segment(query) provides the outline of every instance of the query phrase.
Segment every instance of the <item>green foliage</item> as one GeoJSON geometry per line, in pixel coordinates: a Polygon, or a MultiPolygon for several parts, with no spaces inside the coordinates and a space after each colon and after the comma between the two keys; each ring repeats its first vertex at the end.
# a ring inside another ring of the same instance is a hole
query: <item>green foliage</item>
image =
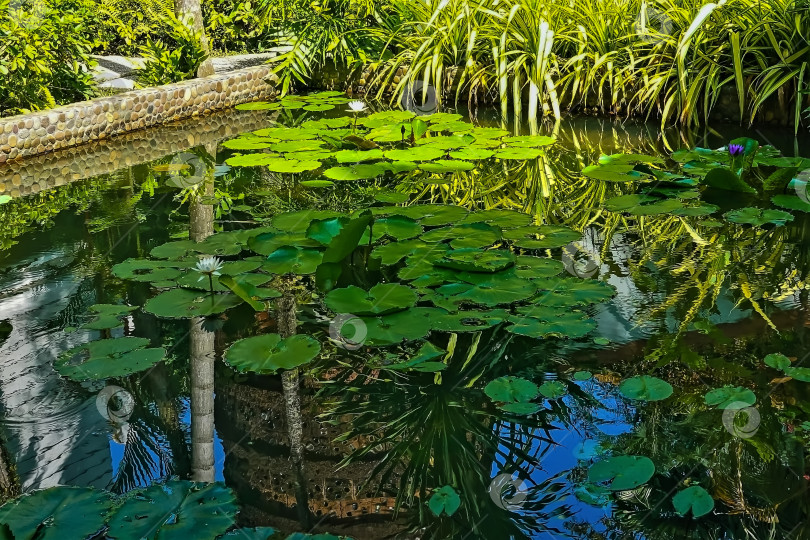
{"type": "Polygon", "coordinates": [[[202,42],[202,34],[193,31],[190,22],[184,23],[172,14],[167,14],[162,16],[160,20],[165,26],[174,45],[171,49],[162,42],[149,40],[139,51],[144,60],[144,66],[138,70],[138,83],[143,86],[155,86],[187,80],[196,77],[198,68],[209,57],[202,42]]]}
{"type": "Polygon", "coordinates": [[[20,3],[9,0],[0,0],[0,116],[15,114],[51,108],[61,104],[84,100],[94,95],[94,83],[90,70],[96,63],[89,57],[92,44],[88,22],[93,18],[93,3],[85,0],[42,0],[20,3]]]}

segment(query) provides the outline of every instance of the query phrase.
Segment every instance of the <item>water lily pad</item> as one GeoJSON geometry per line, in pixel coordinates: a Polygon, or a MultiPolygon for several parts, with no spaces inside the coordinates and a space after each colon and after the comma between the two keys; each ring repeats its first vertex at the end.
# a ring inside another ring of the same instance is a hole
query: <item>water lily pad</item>
{"type": "Polygon", "coordinates": [[[276,138],[283,141],[294,141],[301,140],[316,139],[320,132],[316,129],[311,129],[295,127],[273,127],[269,128],[266,128],[255,131],[253,134],[260,137],[276,138]]]}
{"type": "Polygon", "coordinates": [[[672,499],[673,505],[677,513],[682,517],[687,515],[691,511],[694,518],[701,517],[709,513],[713,510],[715,504],[713,499],[709,493],[701,486],[690,486],[678,492],[672,499]]]}
{"type": "Polygon", "coordinates": [[[783,354],[777,353],[767,355],[764,359],[764,363],[770,367],[782,371],[791,366],[791,362],[789,358],[783,354]]]}
{"type": "Polygon", "coordinates": [[[431,132],[439,132],[462,133],[471,131],[473,129],[473,125],[469,123],[458,120],[453,121],[448,121],[433,123],[428,127],[431,132]]]}
{"type": "Polygon", "coordinates": [[[810,202],[806,201],[803,199],[793,195],[788,195],[783,194],[772,197],[771,201],[776,205],[789,210],[796,210],[804,212],[810,212],[810,202]]]}
{"type": "Polygon", "coordinates": [[[561,273],[565,268],[564,264],[560,261],[552,259],[529,256],[517,256],[515,262],[515,273],[518,277],[531,279],[538,278],[546,278],[555,276],[561,273]]]}
{"type": "Polygon", "coordinates": [[[54,363],[54,367],[61,375],[77,381],[95,380],[116,377],[121,377],[151,368],[165,357],[166,350],[162,348],[145,348],[150,344],[147,338],[130,337],[98,340],[74,348],[60,355],[54,363]]]}
{"type": "Polygon", "coordinates": [[[321,162],[317,161],[300,161],[288,159],[283,159],[279,158],[267,163],[267,167],[271,172],[282,173],[299,173],[319,169],[321,166],[321,162]]]}
{"type": "Polygon", "coordinates": [[[522,378],[511,376],[504,376],[489,382],[484,389],[485,394],[495,402],[502,403],[528,402],[536,398],[540,393],[539,387],[532,382],[522,378]]]}
{"type": "Polygon", "coordinates": [[[747,184],[729,169],[722,167],[717,167],[708,171],[703,180],[706,185],[713,188],[745,193],[757,194],[756,190],[747,184]]]}
{"type": "Polygon", "coordinates": [[[274,153],[256,153],[254,154],[247,154],[231,157],[224,162],[231,167],[242,167],[265,166],[279,159],[279,155],[274,153]]]}
{"type": "Polygon", "coordinates": [[[146,302],[144,310],[159,317],[170,318],[188,318],[200,316],[207,316],[221,313],[242,303],[241,299],[232,294],[203,293],[199,291],[184,289],[173,289],[162,293],[146,302]]]}
{"type": "Polygon", "coordinates": [[[441,123],[452,122],[460,120],[464,117],[460,114],[456,113],[437,112],[427,115],[422,116],[419,118],[423,121],[431,123],[441,123]]]}
{"type": "Polygon", "coordinates": [[[422,225],[430,227],[435,226],[439,226],[453,223],[457,223],[467,216],[468,212],[465,208],[457,206],[429,204],[423,205],[414,205],[397,209],[397,214],[412,218],[418,220],[422,225]]]}
{"type": "Polygon", "coordinates": [[[163,540],[179,540],[187,538],[214,538],[228,530],[235,523],[235,516],[238,510],[234,493],[222,483],[201,484],[180,480],[175,480],[164,484],[160,484],[129,492],[122,505],[118,508],[110,519],[107,534],[112,539],[137,538],[159,538],[163,540]]]}
{"type": "Polygon", "coordinates": [[[459,509],[461,502],[459,495],[451,486],[444,486],[434,492],[428,501],[428,506],[433,514],[438,517],[444,514],[451,516],[459,509]]]}
{"type": "Polygon", "coordinates": [[[720,409],[741,409],[753,405],[756,401],[756,396],[751,390],[743,387],[724,386],[724,387],[709,391],[705,396],[705,403],[710,406],[715,406],[720,409]]]}
{"type": "Polygon", "coordinates": [[[572,310],[554,309],[541,306],[525,306],[518,309],[518,314],[509,317],[510,324],[506,329],[512,333],[537,338],[543,338],[553,336],[568,338],[578,338],[587,334],[595,329],[596,323],[583,312],[572,310]]]}
{"type": "Polygon", "coordinates": [[[547,146],[554,144],[557,140],[553,137],[540,135],[529,135],[525,136],[512,136],[503,138],[503,142],[512,147],[520,147],[533,148],[547,146]]]}
{"type": "Polygon", "coordinates": [[[492,209],[488,210],[477,211],[469,214],[464,220],[464,222],[476,222],[487,223],[498,226],[502,229],[512,229],[526,226],[530,224],[532,219],[529,215],[512,210],[498,209],[492,209]]]}
{"type": "MultiPolygon", "coordinates": [[[[276,230],[294,233],[305,233],[311,221],[318,219],[324,219],[342,216],[341,212],[329,210],[318,210],[311,209],[292,212],[287,212],[276,215],[272,220],[272,225],[276,230]]],[[[256,234],[250,234],[250,236],[256,236],[256,234]]]]}
{"type": "Polygon", "coordinates": [[[456,160],[438,160],[434,162],[421,164],[419,167],[422,171],[433,173],[446,173],[471,170],[475,168],[475,164],[466,161],[456,160]]]}
{"type": "Polygon", "coordinates": [[[784,370],[785,375],[794,379],[805,382],[810,382],[810,368],[804,367],[786,367],[784,370]]]}
{"type": "Polygon", "coordinates": [[[375,247],[372,252],[372,256],[380,259],[384,265],[392,265],[397,263],[404,258],[415,258],[421,261],[431,262],[441,257],[447,252],[448,248],[442,244],[429,244],[418,239],[410,239],[404,241],[394,242],[375,247]]]}
{"type": "Polygon", "coordinates": [[[614,491],[621,491],[633,489],[649,481],[655,472],[655,467],[652,461],[644,456],[618,456],[607,458],[597,462],[588,469],[588,481],[595,483],[605,483],[607,488],[614,491]]]}
{"type": "Polygon", "coordinates": [[[485,223],[471,223],[442,227],[433,229],[421,235],[421,239],[428,243],[449,241],[452,249],[478,248],[489,246],[493,244],[501,239],[501,229],[485,223]]]}
{"type": "Polygon", "coordinates": [[[139,306],[132,306],[112,304],[94,304],[87,309],[95,316],[92,320],[82,325],[81,328],[91,330],[104,330],[116,328],[123,326],[123,322],[119,319],[123,316],[133,311],[137,310],[139,306]]]}
{"type": "Polygon", "coordinates": [[[315,219],[311,221],[306,231],[306,237],[315,240],[324,245],[329,245],[332,240],[338,235],[343,228],[351,219],[346,216],[333,217],[322,219],[315,219]]]}
{"type": "Polygon", "coordinates": [[[710,204],[704,202],[697,206],[686,207],[673,210],[672,214],[679,216],[700,217],[709,215],[719,210],[718,206],[710,204]]]}
{"type": "Polygon", "coordinates": [[[262,255],[268,256],[279,248],[287,246],[316,248],[322,246],[319,242],[307,237],[303,234],[294,232],[289,233],[285,232],[266,232],[250,238],[248,241],[248,245],[251,250],[262,255]]]}
{"type": "Polygon", "coordinates": [[[241,110],[253,111],[260,110],[276,110],[282,107],[281,103],[277,102],[271,102],[255,101],[257,102],[244,103],[236,105],[234,109],[241,110]]]}
{"type": "Polygon", "coordinates": [[[424,338],[430,331],[432,327],[432,321],[438,316],[445,312],[437,308],[417,307],[380,317],[363,317],[362,321],[366,326],[367,333],[365,345],[372,346],[384,346],[424,338]]]}
{"type": "Polygon", "coordinates": [[[610,164],[608,165],[591,165],[586,167],[581,171],[582,175],[588,178],[613,182],[617,182],[621,183],[641,180],[646,177],[641,173],[634,170],[633,165],[627,164],[610,164]]]}
{"type": "Polygon", "coordinates": [[[389,215],[389,216],[376,219],[373,224],[373,240],[376,241],[386,236],[392,238],[399,240],[403,240],[418,237],[423,231],[422,226],[415,220],[404,216],[396,215],[389,215]]]}
{"type": "Polygon", "coordinates": [[[477,148],[467,147],[452,151],[449,154],[451,158],[462,160],[482,160],[491,158],[494,154],[494,151],[482,148],[477,148]]]}
{"type": "Polygon", "coordinates": [[[308,335],[294,335],[283,340],[279,334],[265,334],[239,340],[229,347],[225,354],[225,361],[233,367],[242,372],[252,372],[260,374],[272,374],[279,370],[289,370],[308,363],[318,355],[321,347],[318,341],[308,335]]]}
{"type": "Polygon", "coordinates": [[[558,277],[554,278],[540,278],[532,281],[542,291],[534,303],[538,305],[549,307],[570,307],[580,305],[599,303],[604,301],[616,294],[616,290],[608,284],[597,280],[588,280],[569,277],[558,277]]]}
{"type": "Polygon", "coordinates": [[[383,283],[374,286],[368,292],[358,287],[351,285],[345,288],[331,290],[324,299],[326,305],[335,313],[349,313],[362,316],[367,315],[383,315],[405,309],[415,305],[418,298],[415,290],[407,286],[393,283],[383,283]]]}
{"type": "Polygon", "coordinates": [[[445,151],[441,149],[433,148],[429,146],[420,146],[412,148],[390,150],[384,153],[386,158],[396,161],[416,162],[423,161],[428,161],[440,158],[445,155],[445,151]]]}
{"type": "Polygon", "coordinates": [[[478,141],[485,139],[499,139],[502,137],[509,135],[509,131],[504,129],[492,127],[474,127],[471,133],[476,139],[478,141]]]}
{"type": "Polygon", "coordinates": [[[748,224],[756,226],[761,226],[767,224],[772,224],[778,226],[783,226],[788,222],[793,220],[793,216],[787,212],[779,210],[749,207],[728,212],[723,215],[725,219],[731,222],[741,224],[748,224]]]}
{"type": "Polygon", "coordinates": [[[383,152],[379,149],[372,149],[370,150],[343,150],[336,153],[335,157],[339,163],[355,163],[367,161],[371,161],[383,159],[383,152]]]}
{"type": "Polygon", "coordinates": [[[432,299],[434,303],[447,304],[442,298],[452,300],[451,304],[465,302],[491,307],[510,304],[528,299],[535,294],[537,288],[529,281],[503,273],[501,274],[483,274],[475,279],[472,275],[467,275],[467,282],[450,283],[436,288],[435,293],[439,298],[432,299]]]}
{"type": "Polygon", "coordinates": [[[323,175],[328,178],[338,181],[346,181],[372,179],[382,175],[386,173],[387,169],[383,164],[360,164],[351,166],[338,166],[330,168],[324,171],[323,175]]]}
{"type": "Polygon", "coordinates": [[[108,493],[82,487],[58,486],[26,494],[3,505],[0,515],[0,523],[8,528],[15,539],[25,539],[56,540],[66,537],[66,531],[70,531],[70,536],[74,538],[90,538],[104,527],[106,517],[113,504],[113,500],[108,493]]]}
{"type": "Polygon", "coordinates": [[[632,399],[643,401],[657,401],[666,399],[672,395],[673,391],[673,387],[667,382],[661,379],[651,376],[643,375],[630,378],[623,381],[619,386],[619,392],[625,397],[632,399]]]}
{"type": "Polygon", "coordinates": [[[572,242],[579,240],[582,236],[580,233],[568,227],[555,225],[542,225],[538,226],[529,226],[516,228],[503,231],[503,237],[513,242],[515,246],[527,249],[546,249],[562,247],[572,242]]]}
{"type": "Polygon", "coordinates": [[[306,105],[302,108],[307,111],[318,112],[326,111],[334,109],[336,105],[324,103],[318,103],[314,104],[306,105]]]}
{"type": "Polygon", "coordinates": [[[472,135],[466,134],[464,135],[438,136],[429,137],[418,140],[416,144],[419,146],[423,145],[442,150],[448,150],[462,148],[471,144],[475,139],[472,135]]]}
{"type": "Polygon", "coordinates": [[[289,246],[284,246],[276,250],[269,255],[262,267],[265,270],[277,274],[282,274],[293,273],[298,275],[302,275],[314,273],[322,261],[323,257],[323,252],[314,249],[289,246]]]}
{"type": "Polygon", "coordinates": [[[117,264],[112,267],[112,272],[116,277],[129,280],[143,282],[153,282],[170,281],[179,278],[183,273],[182,269],[192,267],[195,263],[176,261],[157,261],[145,259],[129,259],[117,264]]]}
{"type": "Polygon", "coordinates": [[[545,381],[539,388],[539,393],[550,400],[558,399],[567,393],[567,388],[565,384],[560,381],[545,381]]]}
{"type": "Polygon", "coordinates": [[[528,160],[535,159],[542,155],[543,151],[535,148],[513,147],[508,147],[496,151],[494,155],[496,158],[508,160],[528,160]]]}
{"type": "Polygon", "coordinates": [[[260,150],[270,148],[272,144],[273,144],[279,141],[276,139],[265,139],[252,137],[254,138],[238,138],[223,142],[221,146],[228,149],[237,150],[260,150]]]}
{"type": "Polygon", "coordinates": [[[511,252],[499,250],[482,251],[474,248],[468,248],[449,251],[444,257],[442,257],[436,260],[434,264],[440,267],[473,272],[494,273],[513,266],[515,262],[515,257],[511,252]]]}

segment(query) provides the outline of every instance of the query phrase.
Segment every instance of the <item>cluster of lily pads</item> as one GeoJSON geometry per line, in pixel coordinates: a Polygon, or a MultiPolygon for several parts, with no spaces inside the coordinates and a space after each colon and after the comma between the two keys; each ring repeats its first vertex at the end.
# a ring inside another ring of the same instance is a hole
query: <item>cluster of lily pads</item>
{"type": "Polygon", "coordinates": [[[209,539],[282,540],[351,540],[329,534],[315,534],[296,533],[287,536],[270,527],[234,528],[238,508],[235,496],[231,489],[220,483],[203,484],[180,480],[172,480],[164,484],[157,484],[118,496],[108,492],[91,488],[58,486],[25,494],[0,506],[0,528],[5,530],[4,538],[53,538],[66,535],[71,538],[91,538],[103,534],[103,538],[120,539],[129,538],[183,540],[190,538],[209,539]]]}
{"type": "MultiPolygon", "coordinates": [[[[393,110],[377,112],[360,117],[355,115],[304,121],[295,127],[275,126],[243,134],[222,144],[226,148],[238,151],[258,151],[234,156],[225,161],[230,166],[263,166],[276,173],[295,173],[322,170],[322,178],[300,181],[306,187],[326,187],[337,181],[372,179],[386,174],[419,170],[429,173],[440,174],[474,169],[475,161],[493,158],[513,160],[535,159],[542,154],[541,148],[554,143],[554,138],[542,135],[510,136],[508,131],[500,128],[478,127],[463,120],[460,114],[443,112],[418,117],[411,111],[393,110]]],[[[290,104],[302,104],[327,99],[342,98],[321,98],[322,93],[309,96],[296,96],[283,99],[278,103],[252,103],[251,108],[288,109],[290,104]]]]}
{"type": "MultiPolygon", "coordinates": [[[[217,233],[202,242],[176,241],[153,248],[150,259],[129,259],[113,267],[115,276],[149,283],[161,292],[145,303],[144,310],[160,317],[175,318],[216,315],[245,302],[257,310],[269,309],[268,301],[282,294],[270,283],[280,276],[313,276],[323,304],[333,316],[349,313],[364,325],[364,346],[375,347],[424,340],[432,331],[465,332],[485,330],[500,325],[513,334],[531,337],[582,337],[596,327],[585,307],[611,298],[615,289],[600,281],[561,276],[563,263],[543,255],[544,250],[559,248],[581,237],[577,231],[558,225],[535,225],[527,214],[504,210],[471,212],[461,207],[440,205],[384,206],[352,214],[311,210],[275,215],[269,227],[217,233]],[[212,255],[222,257],[217,280],[201,279],[206,270],[200,266],[200,257],[212,255]],[[352,254],[362,254],[360,265],[352,254]],[[360,285],[351,276],[362,276],[360,285]]],[[[240,369],[264,373],[295,367],[316,358],[321,349],[319,342],[308,334],[283,339],[274,333],[239,340],[228,350],[225,360],[240,369]]],[[[435,357],[435,351],[424,351],[426,362],[435,357]]]]}
{"type": "Polygon", "coordinates": [[[734,223],[761,226],[768,224],[781,226],[794,219],[789,211],[768,207],[772,204],[788,210],[810,211],[806,193],[806,178],[801,178],[802,173],[810,170],[810,159],[783,157],[778,150],[770,146],[761,146],[755,139],[741,138],[731,142],[728,147],[714,150],[701,148],[675,151],[670,158],[678,164],[677,172],[667,169],[665,160],[659,157],[634,154],[620,154],[601,157],[598,164],[591,165],[582,170],[583,177],[618,183],[636,182],[636,192],[612,198],[604,202],[605,209],[641,216],[667,214],[681,216],[705,217],[700,224],[707,226],[718,226],[722,223],[708,217],[719,210],[718,206],[701,201],[700,186],[739,193],[758,199],[761,205],[730,210],[722,215],[725,220],[734,223]]]}

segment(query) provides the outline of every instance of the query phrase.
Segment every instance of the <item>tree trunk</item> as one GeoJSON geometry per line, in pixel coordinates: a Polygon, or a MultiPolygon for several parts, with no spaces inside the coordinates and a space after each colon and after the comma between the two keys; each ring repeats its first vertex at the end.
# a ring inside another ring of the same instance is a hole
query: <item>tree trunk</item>
{"type": "MultiPolygon", "coordinates": [[[[190,24],[193,31],[201,36],[201,44],[206,53],[210,54],[210,50],[208,40],[204,30],[204,24],[200,0],[174,0],[176,16],[185,24],[190,24]]],[[[205,77],[214,74],[214,69],[212,61],[209,56],[198,68],[197,73],[197,77],[205,77]]]]}

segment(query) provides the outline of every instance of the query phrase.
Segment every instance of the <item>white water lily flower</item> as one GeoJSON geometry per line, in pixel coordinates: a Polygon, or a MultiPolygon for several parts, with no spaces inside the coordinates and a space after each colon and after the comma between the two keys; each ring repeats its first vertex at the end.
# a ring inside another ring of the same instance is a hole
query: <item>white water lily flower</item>
{"type": "Polygon", "coordinates": [[[224,263],[219,258],[212,256],[208,257],[205,257],[198,262],[194,270],[199,272],[204,275],[200,277],[198,281],[201,281],[205,275],[213,276],[217,276],[221,275],[219,271],[223,268],[224,263]]]}
{"type": "Polygon", "coordinates": [[[350,107],[349,111],[351,112],[358,113],[362,112],[366,110],[366,106],[364,102],[357,100],[349,103],[348,104],[349,108],[350,107]]]}

